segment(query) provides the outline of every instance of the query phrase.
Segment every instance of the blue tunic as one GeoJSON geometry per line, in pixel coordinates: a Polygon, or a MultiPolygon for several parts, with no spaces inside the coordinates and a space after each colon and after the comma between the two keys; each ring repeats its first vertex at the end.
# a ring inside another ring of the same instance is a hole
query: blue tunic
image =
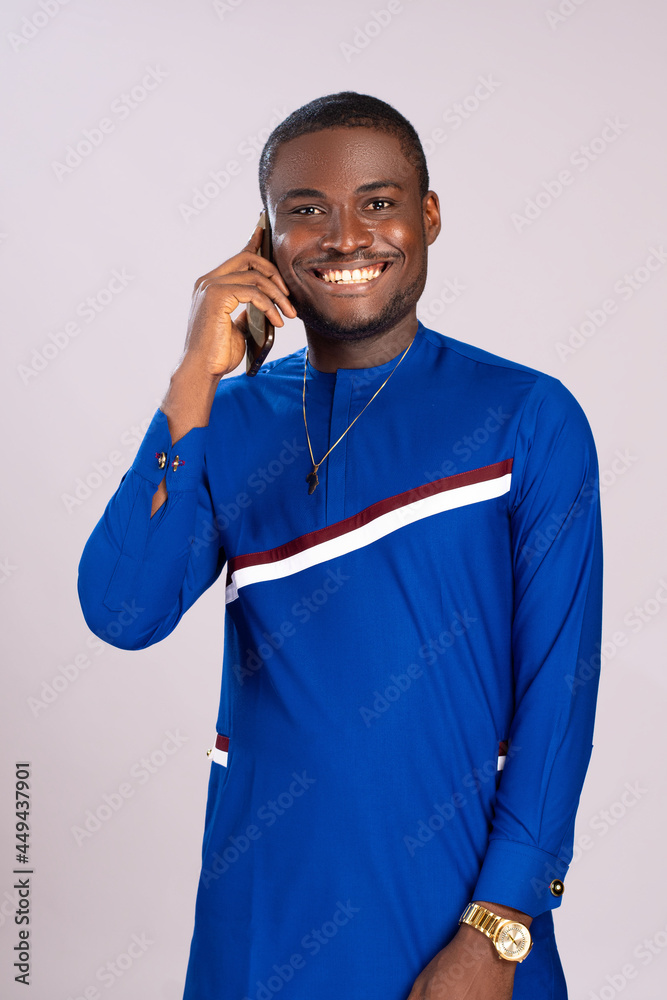
{"type": "MultiPolygon", "coordinates": [[[[509,905],[533,916],[534,949],[516,971],[514,1000],[562,1000],[567,994],[553,932],[554,879],[564,880],[572,856],[574,819],[591,751],[600,656],[602,553],[596,452],[588,422],[572,394],[556,379],[419,326],[410,349],[395,374],[319,469],[319,486],[311,496],[305,478],[311,467],[303,424],[302,389],[305,348],[265,364],[256,378],[228,377],[218,387],[208,428],[194,428],[172,446],[165,415],[158,409],[138,453],[86,545],[79,569],[79,593],[86,621],[96,634],[122,648],[139,649],[165,638],[194,601],[227,568],[219,593],[226,609],[222,686],[206,811],[201,872],[185,1000],[268,1000],[280,994],[295,1000],[405,1000],[417,975],[456,932],[459,915],[472,899],[509,905]],[[167,501],[151,519],[151,498],[165,474],[157,461],[166,452],[167,501]]],[[[306,404],[309,429],[316,461],[335,442],[395,366],[395,359],[378,367],[323,373],[308,364],[306,404]]]]}

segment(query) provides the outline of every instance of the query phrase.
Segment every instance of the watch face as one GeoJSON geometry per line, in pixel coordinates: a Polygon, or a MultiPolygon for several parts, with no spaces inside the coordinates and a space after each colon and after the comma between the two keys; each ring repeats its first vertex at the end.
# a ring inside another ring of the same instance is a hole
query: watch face
{"type": "Polygon", "coordinates": [[[521,961],[530,951],[532,944],[529,930],[519,922],[507,922],[499,931],[496,940],[496,947],[500,955],[504,958],[511,961],[521,961]]]}

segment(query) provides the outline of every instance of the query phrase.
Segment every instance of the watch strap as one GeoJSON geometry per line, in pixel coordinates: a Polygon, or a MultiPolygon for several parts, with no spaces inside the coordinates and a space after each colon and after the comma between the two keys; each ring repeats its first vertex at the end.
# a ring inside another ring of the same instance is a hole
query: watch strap
{"type": "Polygon", "coordinates": [[[472,902],[466,908],[458,923],[465,923],[479,930],[492,940],[494,939],[499,926],[505,919],[477,903],[472,902]]]}

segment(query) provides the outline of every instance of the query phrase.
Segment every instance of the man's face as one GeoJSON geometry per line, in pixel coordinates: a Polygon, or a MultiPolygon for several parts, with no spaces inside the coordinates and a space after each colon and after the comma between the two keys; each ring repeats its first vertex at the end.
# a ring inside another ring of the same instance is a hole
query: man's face
{"type": "Polygon", "coordinates": [[[291,140],[278,148],[267,191],[275,263],[288,286],[299,317],[309,329],[334,340],[357,340],[387,332],[412,313],[416,317],[416,305],[426,282],[427,248],[440,231],[438,197],[431,191],[421,202],[417,171],[404,154],[396,136],[366,127],[328,129],[291,140]]]}

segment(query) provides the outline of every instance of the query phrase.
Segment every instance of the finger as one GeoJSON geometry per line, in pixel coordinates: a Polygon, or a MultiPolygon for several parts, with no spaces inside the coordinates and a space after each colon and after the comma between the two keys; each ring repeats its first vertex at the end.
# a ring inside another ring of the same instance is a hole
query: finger
{"type": "Polygon", "coordinates": [[[262,274],[258,271],[240,271],[226,274],[222,276],[206,278],[200,287],[200,291],[205,291],[205,289],[213,285],[223,285],[240,284],[254,285],[275,302],[287,316],[296,317],[296,309],[289,299],[271,278],[262,274]]]}
{"type": "Polygon", "coordinates": [[[254,253],[247,261],[247,265],[248,269],[258,271],[270,278],[279,286],[286,295],[289,295],[289,289],[277,268],[273,262],[254,253]]]}
{"type": "Polygon", "coordinates": [[[240,272],[237,279],[243,283],[250,283],[255,284],[279,305],[283,312],[289,316],[296,317],[297,313],[296,309],[289,297],[289,290],[273,264],[261,258],[257,258],[260,267],[240,272]]]}
{"type": "Polygon", "coordinates": [[[274,263],[245,249],[238,254],[230,258],[206,274],[197,279],[194,285],[193,293],[198,291],[202,284],[211,279],[243,271],[253,271],[258,272],[273,280],[276,285],[287,295],[289,295],[289,289],[274,263]]]}
{"type": "Polygon", "coordinates": [[[236,270],[245,270],[257,272],[271,279],[287,295],[289,295],[289,289],[277,268],[273,262],[265,258],[255,254],[247,254],[243,252],[232,259],[237,262],[236,270]]]}
{"type": "Polygon", "coordinates": [[[259,223],[255,229],[250,239],[246,245],[245,249],[250,252],[257,253],[261,246],[263,237],[264,229],[259,223]]]}
{"type": "Polygon", "coordinates": [[[284,326],[284,319],[273,300],[262,292],[256,286],[239,284],[237,285],[224,285],[225,311],[231,314],[238,305],[251,303],[259,310],[264,313],[271,324],[280,327],[284,326]]]}

